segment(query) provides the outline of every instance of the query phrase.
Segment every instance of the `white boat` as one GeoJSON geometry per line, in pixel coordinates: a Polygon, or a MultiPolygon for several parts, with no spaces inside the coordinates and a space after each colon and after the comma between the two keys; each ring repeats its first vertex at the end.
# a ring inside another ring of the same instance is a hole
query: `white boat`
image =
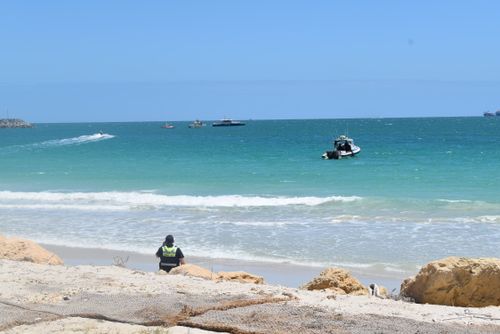
{"type": "Polygon", "coordinates": [[[218,122],[211,123],[213,127],[232,126],[244,126],[245,124],[245,123],[238,121],[233,121],[235,120],[224,118],[226,119],[223,119],[218,122]]]}
{"type": "Polygon", "coordinates": [[[355,145],[353,139],[348,137],[344,135],[341,135],[334,140],[333,145],[333,151],[326,151],[322,156],[323,159],[341,159],[341,158],[354,156],[360,152],[361,148],[355,145]]]}
{"type": "Polygon", "coordinates": [[[172,129],[176,127],[168,123],[166,123],[162,125],[161,128],[166,129],[172,129]]]}
{"type": "Polygon", "coordinates": [[[206,125],[201,121],[199,120],[195,120],[193,123],[189,124],[188,128],[200,128],[206,125]]]}

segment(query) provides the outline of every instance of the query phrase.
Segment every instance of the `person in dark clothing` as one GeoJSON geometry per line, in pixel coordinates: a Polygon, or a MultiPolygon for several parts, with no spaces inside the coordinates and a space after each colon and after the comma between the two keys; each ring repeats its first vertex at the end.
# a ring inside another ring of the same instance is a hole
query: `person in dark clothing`
{"type": "Polygon", "coordinates": [[[174,245],[174,237],[171,235],[167,235],[163,244],[156,253],[156,256],[160,258],[159,269],[168,272],[173,268],[181,265],[185,264],[184,256],[180,248],[174,245]]]}
{"type": "Polygon", "coordinates": [[[348,143],[350,142],[346,142],[344,146],[344,150],[347,152],[352,152],[352,149],[350,144],[348,143]]]}

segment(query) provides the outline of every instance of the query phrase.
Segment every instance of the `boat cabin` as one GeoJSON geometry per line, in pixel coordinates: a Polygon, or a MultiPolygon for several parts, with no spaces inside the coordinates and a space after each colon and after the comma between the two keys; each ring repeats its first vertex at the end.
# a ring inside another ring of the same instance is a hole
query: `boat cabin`
{"type": "Polygon", "coordinates": [[[340,136],[334,141],[334,149],[340,151],[352,151],[352,149],[354,145],[353,140],[344,135],[340,136]]]}

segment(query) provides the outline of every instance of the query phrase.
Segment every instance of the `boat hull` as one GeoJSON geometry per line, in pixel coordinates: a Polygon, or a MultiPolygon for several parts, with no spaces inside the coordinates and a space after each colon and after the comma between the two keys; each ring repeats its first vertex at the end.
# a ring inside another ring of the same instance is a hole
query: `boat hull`
{"type": "Polygon", "coordinates": [[[244,123],[233,123],[229,124],[219,123],[213,123],[212,126],[215,127],[222,127],[239,126],[243,126],[246,124],[244,123]]]}
{"type": "Polygon", "coordinates": [[[322,156],[323,159],[328,160],[338,160],[343,158],[352,157],[360,153],[361,150],[358,146],[351,151],[345,151],[341,150],[333,151],[326,151],[322,156]]]}

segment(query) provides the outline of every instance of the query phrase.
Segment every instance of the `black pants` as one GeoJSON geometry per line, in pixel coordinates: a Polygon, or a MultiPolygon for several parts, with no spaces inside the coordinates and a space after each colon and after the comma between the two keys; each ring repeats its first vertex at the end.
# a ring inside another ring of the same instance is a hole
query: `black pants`
{"type": "Polygon", "coordinates": [[[161,263],[159,263],[159,269],[162,270],[167,271],[165,272],[170,272],[171,269],[176,267],[179,266],[175,264],[169,265],[165,265],[161,263]]]}

